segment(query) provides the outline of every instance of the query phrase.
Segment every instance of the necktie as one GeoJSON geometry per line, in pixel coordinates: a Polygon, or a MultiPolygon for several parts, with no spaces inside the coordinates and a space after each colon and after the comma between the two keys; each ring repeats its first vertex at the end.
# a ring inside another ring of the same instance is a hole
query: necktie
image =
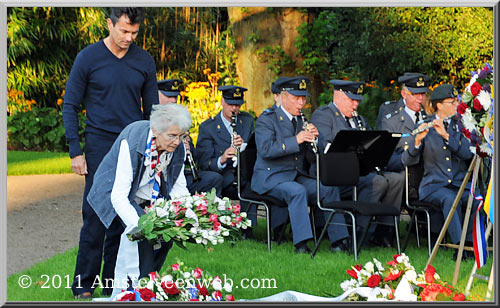
{"type": "Polygon", "coordinates": [[[345,119],[347,123],[348,127],[353,128],[355,128],[351,122],[351,118],[347,118],[347,116],[345,119]]]}
{"type": "Polygon", "coordinates": [[[298,132],[297,131],[297,122],[295,117],[293,117],[292,120],[293,127],[294,129],[294,133],[298,132]]]}
{"type": "Polygon", "coordinates": [[[416,121],[414,122],[418,123],[420,120],[420,112],[416,112],[415,114],[416,118],[416,121]]]}
{"type": "Polygon", "coordinates": [[[447,121],[443,121],[443,123],[445,131],[449,131],[448,130],[449,123],[447,121]]]}

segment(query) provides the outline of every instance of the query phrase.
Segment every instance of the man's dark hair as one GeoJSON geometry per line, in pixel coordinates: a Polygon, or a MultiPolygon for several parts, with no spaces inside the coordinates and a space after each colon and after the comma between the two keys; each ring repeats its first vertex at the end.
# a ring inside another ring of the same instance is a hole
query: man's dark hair
{"type": "Polygon", "coordinates": [[[115,25],[118,20],[121,16],[125,14],[129,19],[131,24],[137,24],[142,23],[143,19],[144,21],[145,12],[144,8],[136,7],[111,7],[110,9],[110,13],[109,17],[112,21],[113,25],[115,25]]]}

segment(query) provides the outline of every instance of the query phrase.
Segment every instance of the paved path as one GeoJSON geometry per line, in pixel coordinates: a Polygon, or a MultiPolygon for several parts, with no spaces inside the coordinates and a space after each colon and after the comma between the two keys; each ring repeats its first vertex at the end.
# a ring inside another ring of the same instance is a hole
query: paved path
{"type": "Polygon", "coordinates": [[[8,275],[15,273],[30,267],[34,264],[52,257],[55,253],[59,253],[74,247],[78,244],[80,229],[82,225],[81,212],[81,206],[84,183],[84,177],[73,174],[53,175],[7,176],[7,261],[8,275]]]}

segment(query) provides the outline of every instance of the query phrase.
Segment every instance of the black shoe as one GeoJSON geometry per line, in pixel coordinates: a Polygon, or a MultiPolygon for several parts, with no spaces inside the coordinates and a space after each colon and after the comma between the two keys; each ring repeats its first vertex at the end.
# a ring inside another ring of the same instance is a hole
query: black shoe
{"type": "Polygon", "coordinates": [[[92,293],[90,292],[84,292],[79,294],[78,294],[74,296],[74,299],[92,299],[92,293]]]}
{"type": "Polygon", "coordinates": [[[352,247],[352,243],[350,237],[339,240],[331,244],[330,249],[331,252],[339,252],[344,251],[350,253],[350,251],[352,247]]]}
{"type": "Polygon", "coordinates": [[[307,245],[307,240],[301,242],[296,245],[295,246],[295,253],[299,254],[302,253],[311,253],[311,251],[309,247],[307,245]]]}
{"type": "Polygon", "coordinates": [[[255,237],[251,228],[246,228],[248,229],[244,229],[242,233],[242,239],[245,240],[255,240],[255,237]]]}
{"type": "MultiPolygon", "coordinates": [[[[462,255],[462,261],[465,261],[471,259],[475,259],[474,252],[472,251],[463,250],[462,255]]],[[[458,253],[458,249],[456,249],[453,255],[453,260],[456,261],[457,259],[458,253]]]]}

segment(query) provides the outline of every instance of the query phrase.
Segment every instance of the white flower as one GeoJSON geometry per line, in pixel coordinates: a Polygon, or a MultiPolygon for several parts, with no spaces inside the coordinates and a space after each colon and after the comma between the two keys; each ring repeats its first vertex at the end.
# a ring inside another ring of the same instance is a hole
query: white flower
{"type": "Polygon", "coordinates": [[[232,292],[232,285],[227,283],[227,281],[224,285],[224,290],[227,292],[232,292]]]}
{"type": "Polygon", "coordinates": [[[219,279],[215,279],[212,281],[212,285],[214,289],[214,290],[218,291],[222,290],[222,285],[220,280],[219,279]]]}
{"type": "Polygon", "coordinates": [[[223,236],[229,236],[229,230],[224,230],[222,233],[223,236]]]}
{"type": "Polygon", "coordinates": [[[245,212],[241,212],[240,215],[241,217],[246,218],[247,217],[247,213],[245,212]]]}
{"type": "Polygon", "coordinates": [[[471,109],[469,108],[467,108],[465,112],[462,116],[462,122],[465,128],[470,131],[472,132],[475,128],[477,124],[477,123],[473,116],[472,117],[471,109]]]}
{"type": "Polygon", "coordinates": [[[202,239],[198,237],[196,238],[195,239],[196,243],[199,244],[202,242],[202,239]]]}
{"type": "Polygon", "coordinates": [[[211,240],[212,245],[217,245],[218,242],[217,239],[212,239],[214,240],[211,240]]]}
{"type": "Polygon", "coordinates": [[[196,227],[194,227],[190,229],[190,232],[193,234],[197,234],[198,230],[196,227]]]}
{"type": "Polygon", "coordinates": [[[487,143],[484,143],[480,145],[480,148],[482,152],[487,154],[491,157],[493,154],[492,150],[488,145],[487,143]]]}
{"type": "Polygon", "coordinates": [[[202,244],[205,245],[208,243],[207,239],[202,239],[202,244]]]}
{"type": "Polygon", "coordinates": [[[146,286],[148,289],[153,290],[155,283],[153,280],[149,280],[146,286]]]}
{"type": "Polygon", "coordinates": [[[371,273],[375,272],[374,271],[374,264],[371,262],[367,262],[365,265],[366,272],[367,271],[371,273]]]}
{"type": "Polygon", "coordinates": [[[156,207],[155,210],[156,208],[156,215],[159,217],[163,217],[168,216],[169,212],[166,210],[160,207],[156,207]]]}
{"type": "Polygon", "coordinates": [[[209,230],[211,231],[208,231],[209,236],[213,236],[212,237],[215,235],[215,231],[213,230],[209,230]]]}
{"type": "Polygon", "coordinates": [[[166,275],[161,278],[161,282],[163,283],[164,282],[173,282],[173,276],[169,274],[166,275]]]}
{"type": "Polygon", "coordinates": [[[477,98],[483,107],[485,111],[488,111],[490,107],[492,101],[491,98],[490,93],[487,92],[483,90],[481,90],[477,97],[477,98]]]}
{"type": "Polygon", "coordinates": [[[224,239],[225,238],[221,237],[218,239],[218,243],[222,244],[223,242],[224,244],[224,239]]]}
{"type": "Polygon", "coordinates": [[[191,273],[189,272],[185,272],[183,275],[185,279],[187,279],[191,277],[191,273]]]}
{"type": "Polygon", "coordinates": [[[210,233],[206,230],[201,230],[201,234],[203,238],[208,238],[208,233],[210,233]]]}
{"type": "Polygon", "coordinates": [[[404,275],[409,282],[416,282],[417,277],[417,273],[413,270],[408,270],[410,271],[406,271],[404,275]]]}

